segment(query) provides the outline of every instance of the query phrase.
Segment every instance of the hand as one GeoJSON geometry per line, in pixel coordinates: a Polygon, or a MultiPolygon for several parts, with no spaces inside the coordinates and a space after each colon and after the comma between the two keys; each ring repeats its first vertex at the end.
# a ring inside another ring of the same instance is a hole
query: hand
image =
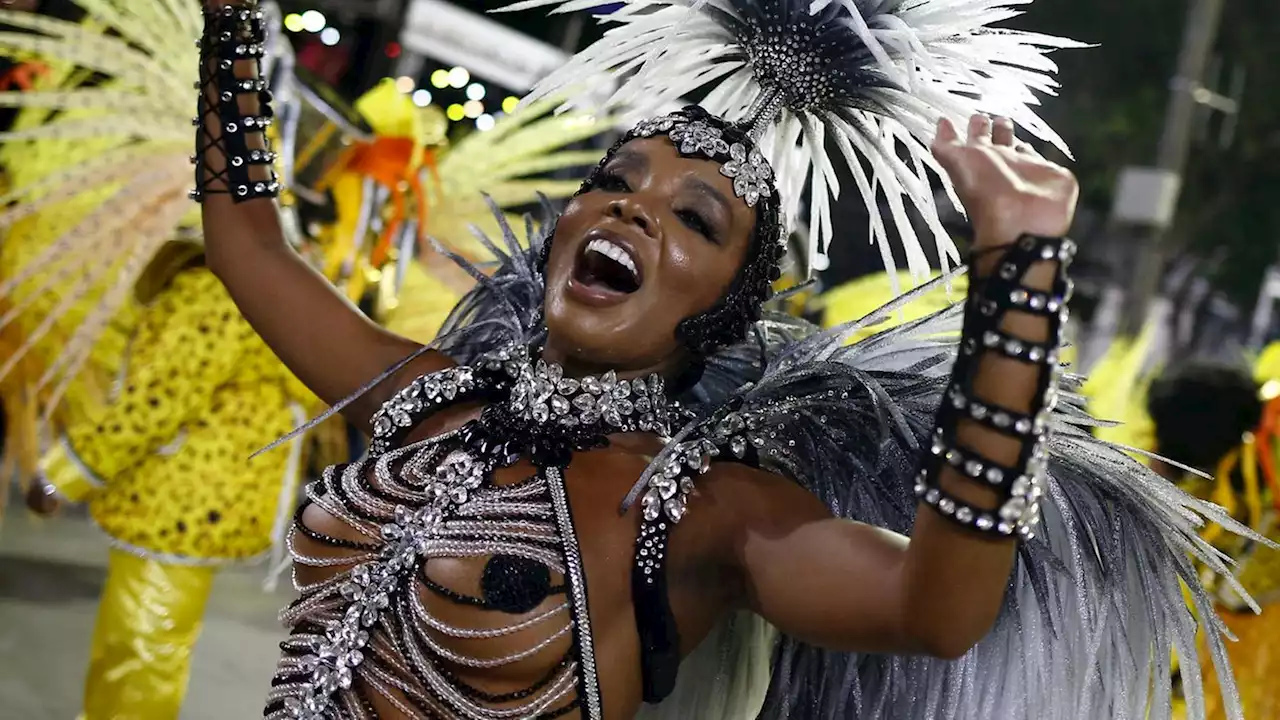
{"type": "Polygon", "coordinates": [[[43,516],[51,515],[59,509],[60,503],[54,487],[46,482],[43,478],[38,477],[31,482],[26,495],[26,504],[29,510],[43,516]]]}
{"type": "Polygon", "coordinates": [[[1062,238],[1070,230],[1079,194],[1078,182],[1069,170],[1040,156],[1029,144],[1016,139],[1012,121],[1006,118],[992,119],[984,115],[975,115],[970,119],[967,136],[962,138],[953,122],[945,118],[939,122],[938,133],[932,148],[934,155],[950,176],[975,232],[973,250],[989,249],[1014,242],[1026,234],[1062,238]]]}

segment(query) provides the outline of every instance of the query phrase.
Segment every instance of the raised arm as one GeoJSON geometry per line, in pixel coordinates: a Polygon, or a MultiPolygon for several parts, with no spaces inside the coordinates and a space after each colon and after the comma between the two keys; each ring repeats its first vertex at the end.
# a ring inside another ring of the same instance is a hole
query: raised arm
{"type": "Polygon", "coordinates": [[[1050,404],[1067,282],[1064,267],[1072,249],[1061,238],[1070,226],[1078,192],[1074,176],[1015,140],[1012,124],[975,116],[964,139],[948,121],[941,124],[934,152],[952,177],[976,231],[971,284],[959,354],[916,487],[922,503],[910,538],[831,517],[826,507],[790,482],[764,473],[740,472],[732,483],[707,483],[708,491],[737,515],[736,526],[742,529],[731,561],[741,569],[747,604],[784,631],[822,646],[848,650],[960,656],[991,630],[1009,584],[1017,537],[1034,531],[1044,460],[1045,411],[1050,404]]]}
{"type": "MultiPolygon", "coordinates": [[[[286,242],[273,199],[277,192],[261,120],[270,120],[269,97],[259,79],[258,69],[264,30],[250,0],[206,0],[206,24],[201,53],[202,98],[197,136],[197,192],[203,205],[203,225],[209,266],[225,285],[242,314],[292,372],[325,402],[336,403],[421,346],[380,328],[340,295],[323,276],[308,265],[286,242]]],[[[405,379],[449,365],[449,360],[437,353],[427,353],[346,410],[347,418],[365,430],[372,413],[405,379]]]]}

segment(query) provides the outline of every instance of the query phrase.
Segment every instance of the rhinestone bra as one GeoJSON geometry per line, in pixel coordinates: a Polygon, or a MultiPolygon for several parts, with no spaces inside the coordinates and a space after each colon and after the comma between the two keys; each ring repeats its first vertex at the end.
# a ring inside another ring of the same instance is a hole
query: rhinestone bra
{"type": "Polygon", "coordinates": [[[641,430],[666,436],[677,408],[667,400],[661,377],[622,381],[613,374],[577,379],[564,377],[558,365],[531,361],[525,349],[505,349],[474,364],[422,376],[389,400],[374,417],[375,436],[367,459],[329,468],[308,490],[308,500],[350,527],[362,541],[331,537],[307,527],[300,508],[290,543],[296,566],[341,570],[337,575],[311,585],[295,582],[302,596],[281,614],[291,631],[264,712],[271,719],[377,718],[374,700],[394,706],[407,717],[488,719],[555,718],[578,710],[583,718],[601,718],[583,569],[562,472],[573,451],[604,445],[607,434],[641,430]],[[562,657],[546,675],[516,691],[489,693],[463,679],[504,668],[563,647],[562,657]],[[407,434],[434,411],[461,401],[487,402],[480,417],[453,431],[403,446],[407,434]],[[427,568],[434,560],[485,558],[477,597],[434,581],[427,568]],[[532,477],[510,484],[494,483],[494,472],[523,458],[531,459],[536,470],[532,477]],[[334,550],[318,556],[299,550],[298,536],[334,550]],[[518,650],[501,654],[484,649],[493,641],[524,644],[518,650]],[[470,607],[481,621],[471,626],[457,621],[470,607]]]}

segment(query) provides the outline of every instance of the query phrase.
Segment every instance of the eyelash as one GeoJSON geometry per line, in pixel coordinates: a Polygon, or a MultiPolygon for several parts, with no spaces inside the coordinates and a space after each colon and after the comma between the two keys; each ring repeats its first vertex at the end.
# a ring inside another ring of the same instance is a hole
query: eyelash
{"type": "Polygon", "coordinates": [[[710,224],[702,216],[695,212],[690,210],[681,210],[676,212],[677,217],[688,227],[692,230],[704,236],[707,240],[718,244],[718,241],[711,228],[710,224]]]}
{"type": "MultiPolygon", "coordinates": [[[[691,210],[679,210],[675,214],[686,227],[702,235],[711,242],[718,244],[718,239],[712,229],[712,225],[700,214],[691,210]]],[[[626,193],[631,192],[631,188],[625,179],[613,172],[604,171],[593,184],[593,189],[607,192],[626,193]]]]}
{"type": "Polygon", "coordinates": [[[624,178],[617,174],[609,171],[604,171],[597,179],[593,185],[594,189],[601,190],[607,192],[630,192],[631,188],[624,178]]]}

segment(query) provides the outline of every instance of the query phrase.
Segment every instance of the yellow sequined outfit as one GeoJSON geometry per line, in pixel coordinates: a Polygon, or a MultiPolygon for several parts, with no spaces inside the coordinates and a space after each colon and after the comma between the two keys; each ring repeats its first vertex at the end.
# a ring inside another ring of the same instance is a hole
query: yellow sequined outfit
{"type": "Polygon", "coordinates": [[[120,548],[177,563],[210,564],[256,557],[271,548],[271,528],[282,509],[281,500],[291,507],[299,463],[286,452],[274,452],[250,461],[253,452],[295,426],[302,406],[316,403],[289,374],[241,316],[217,279],[204,268],[182,270],[142,314],[125,359],[125,367],[109,402],[90,409],[76,422],[68,425],[59,442],[41,461],[47,479],[60,489],[87,501],[94,520],[120,548]],[[100,486],[84,493],[76,490],[96,483],[100,486]]]}

